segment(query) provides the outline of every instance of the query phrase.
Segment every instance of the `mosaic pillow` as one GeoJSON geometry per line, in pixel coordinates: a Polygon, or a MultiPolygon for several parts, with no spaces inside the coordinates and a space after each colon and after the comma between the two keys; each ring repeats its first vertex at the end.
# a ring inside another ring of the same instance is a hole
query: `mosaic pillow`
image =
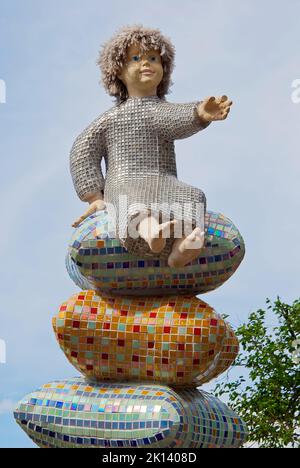
{"type": "Polygon", "coordinates": [[[245,442],[247,431],[244,423],[234,412],[218,399],[206,393],[195,389],[175,390],[162,385],[140,384],[89,384],[82,377],[44,385],[38,390],[30,394],[19,403],[14,415],[17,422],[28,435],[41,448],[94,448],[117,447],[148,448],[238,448],[245,442]]]}
{"type": "Polygon", "coordinates": [[[182,268],[169,268],[166,259],[140,258],[129,254],[116,238],[108,218],[106,211],[101,211],[86,219],[74,232],[70,242],[66,263],[68,272],[73,281],[82,289],[95,289],[103,292],[122,295],[160,295],[187,294],[195,295],[216,289],[229,279],[236,270],[243,259],[245,252],[244,242],[239,232],[230,220],[221,214],[207,211],[205,223],[206,235],[205,247],[199,258],[182,268]]]}
{"type": "Polygon", "coordinates": [[[159,297],[127,298],[108,296],[99,297],[95,291],[84,291],[73,296],[61,306],[60,311],[53,319],[53,327],[60,346],[69,361],[77,370],[90,379],[102,381],[154,381],[172,385],[191,385],[195,382],[199,385],[210,380],[223,372],[232,364],[238,353],[238,341],[228,324],[207,304],[196,297],[172,296],[168,298],[159,297]]]}

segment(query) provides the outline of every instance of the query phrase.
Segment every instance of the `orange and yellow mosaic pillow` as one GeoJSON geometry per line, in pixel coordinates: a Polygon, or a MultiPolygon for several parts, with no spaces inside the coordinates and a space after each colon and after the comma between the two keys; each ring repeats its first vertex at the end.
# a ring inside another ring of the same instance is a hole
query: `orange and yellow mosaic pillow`
{"type": "Polygon", "coordinates": [[[61,306],[59,313],[53,319],[53,327],[60,346],[71,363],[88,379],[100,381],[144,381],[159,382],[174,386],[199,385],[210,380],[226,370],[233,362],[238,352],[238,341],[228,324],[207,304],[196,297],[174,296],[168,297],[126,298],[107,296],[99,296],[95,291],[84,291],[73,296],[61,306]]]}

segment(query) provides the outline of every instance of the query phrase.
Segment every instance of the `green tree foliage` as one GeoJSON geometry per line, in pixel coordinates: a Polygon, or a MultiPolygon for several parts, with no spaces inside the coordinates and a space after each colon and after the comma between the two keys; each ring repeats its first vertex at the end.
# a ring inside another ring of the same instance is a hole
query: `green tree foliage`
{"type": "Polygon", "coordinates": [[[299,429],[300,425],[299,416],[300,386],[299,359],[300,339],[300,298],[291,305],[285,304],[279,298],[273,303],[267,298],[267,310],[260,309],[250,314],[248,321],[237,329],[236,333],[240,341],[241,351],[233,367],[243,366],[245,373],[232,382],[218,382],[213,393],[218,397],[226,395],[228,399],[228,403],[244,420],[248,426],[249,432],[248,440],[261,448],[270,448],[299,447],[299,429]],[[277,326],[266,326],[269,318],[276,320],[277,326]]]}

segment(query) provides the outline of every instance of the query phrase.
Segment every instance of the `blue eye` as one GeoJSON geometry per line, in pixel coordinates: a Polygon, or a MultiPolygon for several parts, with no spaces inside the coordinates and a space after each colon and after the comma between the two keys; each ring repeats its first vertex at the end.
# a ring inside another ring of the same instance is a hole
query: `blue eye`
{"type": "Polygon", "coordinates": [[[136,55],[132,57],[132,60],[137,62],[138,60],[139,62],[139,56],[136,55]]]}

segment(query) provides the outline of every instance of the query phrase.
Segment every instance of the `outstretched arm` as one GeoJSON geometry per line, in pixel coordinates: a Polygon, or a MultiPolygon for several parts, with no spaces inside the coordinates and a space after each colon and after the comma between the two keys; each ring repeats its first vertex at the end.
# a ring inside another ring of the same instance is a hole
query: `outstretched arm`
{"type": "Polygon", "coordinates": [[[104,126],[102,116],[91,124],[75,141],[70,154],[70,169],[75,189],[80,199],[89,203],[90,205],[87,211],[78,219],[73,224],[74,227],[78,226],[86,217],[96,211],[104,208],[103,194],[105,183],[101,168],[101,159],[105,156],[104,131],[104,126]]]}
{"type": "Polygon", "coordinates": [[[155,117],[158,131],[162,136],[168,140],[184,139],[189,137],[207,127],[209,123],[200,120],[198,114],[198,109],[199,101],[195,102],[182,104],[178,103],[161,102],[157,107],[155,117]]]}
{"type": "Polygon", "coordinates": [[[206,128],[212,121],[226,118],[229,112],[229,109],[232,103],[226,96],[218,98],[210,97],[204,100],[185,104],[181,104],[164,102],[158,106],[156,116],[157,127],[159,132],[167,139],[173,140],[186,138],[206,128]]]}

